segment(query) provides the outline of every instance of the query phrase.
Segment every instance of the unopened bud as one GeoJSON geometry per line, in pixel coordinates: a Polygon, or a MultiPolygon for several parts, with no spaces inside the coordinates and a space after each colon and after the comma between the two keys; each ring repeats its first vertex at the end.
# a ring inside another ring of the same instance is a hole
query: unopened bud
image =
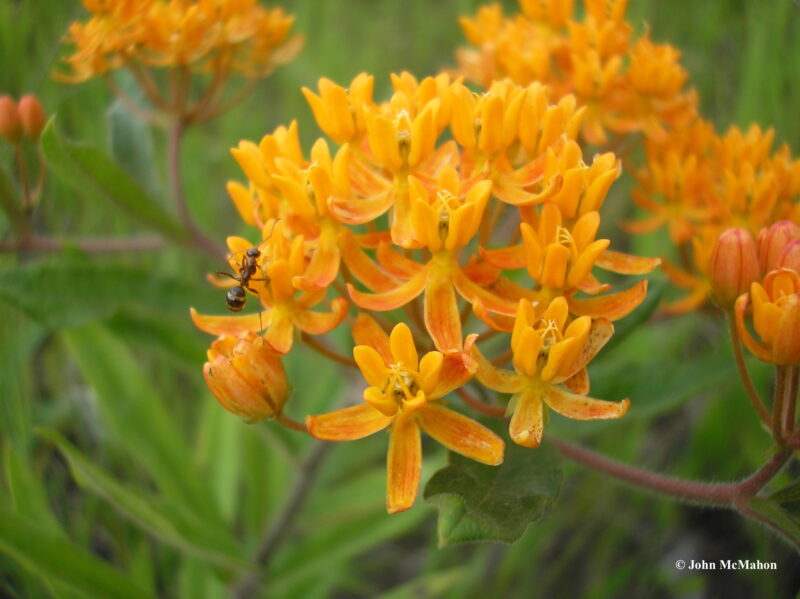
{"type": "Polygon", "coordinates": [[[30,139],[34,140],[38,140],[46,123],[46,117],[42,105],[36,96],[32,94],[26,94],[19,100],[18,107],[18,113],[24,135],[30,139]]]}
{"type": "Polygon", "coordinates": [[[788,243],[783,249],[777,261],[776,269],[790,269],[800,274],[800,240],[788,243]]]}
{"type": "Polygon", "coordinates": [[[4,95],[0,97],[0,135],[11,143],[16,145],[20,139],[22,131],[17,106],[14,100],[9,95],[4,95]]]}
{"type": "Polygon", "coordinates": [[[253,422],[271,417],[280,412],[289,394],[289,387],[286,374],[280,356],[273,351],[262,337],[254,333],[249,333],[239,337],[223,336],[213,342],[208,352],[208,361],[204,366],[204,375],[209,388],[222,406],[229,411],[253,422]]]}
{"type": "Polygon", "coordinates": [[[775,223],[769,227],[761,230],[758,235],[757,242],[758,249],[759,263],[761,270],[765,274],[779,267],[778,262],[786,245],[794,241],[800,240],[800,226],[788,220],[783,220],[775,223]]]}
{"type": "Polygon", "coordinates": [[[737,297],[748,290],[751,283],[760,279],[760,273],[756,246],[752,236],[747,230],[739,228],[726,229],[718,238],[712,252],[709,264],[709,278],[713,297],[720,306],[727,309],[732,307],[737,297]]]}

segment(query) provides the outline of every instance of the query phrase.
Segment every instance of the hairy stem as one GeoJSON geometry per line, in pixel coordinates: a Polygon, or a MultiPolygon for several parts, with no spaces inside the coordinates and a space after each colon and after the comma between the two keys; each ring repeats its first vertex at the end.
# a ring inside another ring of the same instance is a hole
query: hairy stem
{"type": "Polygon", "coordinates": [[[746,365],[738,332],[734,319],[729,314],[728,321],[731,341],[735,360],[737,368],[748,396],[753,406],[764,424],[769,427],[771,423],[771,419],[770,415],[753,383],[746,365]]]}
{"type": "Polygon", "coordinates": [[[0,242],[0,251],[17,251],[21,250],[46,252],[51,251],[59,251],[69,247],[75,247],[87,253],[132,252],[154,250],[161,248],[164,244],[163,240],[157,237],[103,238],[71,239],[57,239],[49,237],[29,236],[12,242],[0,242]]]}
{"type": "Polygon", "coordinates": [[[505,417],[505,408],[488,404],[482,401],[473,395],[463,387],[459,387],[456,391],[459,396],[471,407],[480,412],[486,415],[494,417],[505,417]]]}
{"type": "Polygon", "coordinates": [[[644,488],[665,495],[688,501],[697,502],[708,505],[735,508],[742,499],[752,497],[778,473],[788,460],[793,452],[785,449],[774,455],[758,470],[751,476],[737,483],[708,483],[684,480],[647,471],[604,457],[589,450],[562,440],[550,439],[556,447],[565,457],[638,487],[644,488]]]}
{"type": "Polygon", "coordinates": [[[302,333],[301,336],[302,340],[313,350],[327,358],[352,368],[357,368],[357,364],[353,359],[343,355],[334,350],[312,336],[306,333],[302,333]]]}

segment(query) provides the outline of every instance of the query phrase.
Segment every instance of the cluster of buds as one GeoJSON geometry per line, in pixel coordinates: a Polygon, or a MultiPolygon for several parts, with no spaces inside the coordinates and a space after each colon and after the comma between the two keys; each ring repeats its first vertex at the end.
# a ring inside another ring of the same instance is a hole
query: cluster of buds
{"type": "Polygon", "coordinates": [[[607,144],[608,134],[621,135],[639,131],[654,139],[662,138],[669,128],[688,122],[695,113],[697,101],[694,91],[684,89],[688,74],[680,63],[680,52],[671,45],[653,43],[647,34],[633,40],[632,28],[625,20],[627,0],[583,0],[584,14],[579,18],[575,13],[573,0],[519,0],[521,13],[505,19],[500,4],[492,4],[481,7],[474,18],[462,17],[460,23],[473,48],[461,48],[457,54],[459,69],[465,76],[486,88],[495,80],[508,77],[524,86],[535,80],[547,84],[554,100],[570,94],[587,109],[582,128],[583,139],[592,144],[607,144]]]}
{"type": "MultiPolygon", "coordinates": [[[[105,76],[120,68],[127,68],[136,79],[155,110],[177,113],[187,120],[204,120],[217,113],[230,76],[238,74],[254,80],[267,75],[277,66],[290,61],[300,49],[303,41],[300,36],[288,37],[294,19],[278,7],[269,9],[260,5],[258,0],[83,0],[83,5],[92,16],[87,20],[74,22],[67,31],[66,40],[75,50],[63,60],[68,68],[55,74],[62,82],[79,83],[98,76],[105,76]],[[188,82],[191,74],[208,75],[210,81],[193,105],[189,107],[189,95],[194,87],[188,82]],[[170,70],[169,82],[160,81],[154,70],[170,70]]],[[[121,95],[110,77],[105,80],[121,95]]]]}
{"type": "Polygon", "coordinates": [[[255,143],[243,141],[232,152],[248,179],[247,184],[229,183],[230,196],[243,220],[260,232],[256,244],[239,237],[228,238],[233,280],[213,280],[219,286],[237,287],[258,298],[259,313],[224,316],[192,314],[197,328],[221,337],[209,354],[209,385],[224,407],[251,420],[279,416],[286,397],[277,397],[275,383],[266,392],[238,391],[242,379],[252,385],[280,374],[268,359],[263,374],[232,365],[251,342],[279,357],[292,350],[297,330],[310,347],[337,361],[359,367],[368,384],[360,404],[330,413],[306,417],[307,432],[320,439],[351,441],[390,427],[387,504],[390,513],[410,508],[416,496],[421,466],[420,430],[459,453],[488,464],[503,462],[504,441],[475,421],[443,405],[450,391],[466,392],[467,383],[514,395],[508,407],[511,440],[531,448],[542,440],[546,406],[567,417],[585,420],[621,417],[629,401],[612,402],[589,398],[588,363],[613,334],[613,322],[631,312],[646,296],[646,280],[619,291],[595,277],[595,267],[623,274],[645,274],[660,262],[611,251],[608,239],[598,239],[601,206],[620,169],[614,154],[601,154],[587,164],[576,140],[585,111],[569,95],[551,104],[552,91],[540,84],[520,85],[509,80],[495,82],[480,95],[445,74],[420,80],[406,73],[392,76],[393,94],[386,103],[373,101],[373,77],[361,73],[346,88],[322,78],[317,91],[303,90],[319,127],[335,145],[320,137],[306,155],[298,137],[297,123],[282,127],[255,143]],[[355,344],[350,360],[319,338],[347,321],[355,344]],[[510,359],[515,371],[499,368],[510,359]]]}
{"type": "Polygon", "coordinates": [[[10,95],[0,95],[0,136],[13,145],[18,145],[24,137],[34,141],[38,140],[46,123],[46,117],[42,105],[36,96],[32,94],[26,94],[21,97],[17,103],[10,95]]]}
{"type": "Polygon", "coordinates": [[[724,136],[717,136],[709,123],[699,118],[689,127],[671,132],[664,140],[646,142],[646,165],[637,174],[638,186],[633,195],[634,201],[651,215],[646,219],[626,224],[630,231],[640,233],[666,227],[672,242],[678,248],[682,263],[677,265],[665,260],[664,269],[674,284],[689,291],[685,297],[666,307],[669,311],[680,312],[694,309],[705,303],[712,288],[715,301],[727,309],[752,281],[774,269],[778,256],[776,239],[800,221],[800,204],[796,201],[800,190],[800,160],[793,160],[786,145],[772,153],[773,131],[753,126],[745,133],[733,126],[724,136]],[[736,252],[741,252],[742,268],[723,274],[718,265],[738,260],[736,252]],[[755,236],[759,236],[759,245],[764,247],[760,261],[755,262],[755,236]],[[722,232],[735,227],[737,232],[722,232]]]}

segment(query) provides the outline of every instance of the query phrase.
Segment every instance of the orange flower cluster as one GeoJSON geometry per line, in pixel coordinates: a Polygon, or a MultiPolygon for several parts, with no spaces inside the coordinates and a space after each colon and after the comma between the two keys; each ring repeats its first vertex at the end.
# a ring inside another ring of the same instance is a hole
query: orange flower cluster
{"type": "MultiPolygon", "coordinates": [[[[651,214],[646,219],[628,223],[626,229],[640,234],[666,226],[672,243],[678,248],[681,261],[679,266],[665,261],[664,268],[672,282],[688,291],[686,296],[666,308],[674,312],[688,311],[703,305],[712,290],[710,276],[711,265],[719,259],[711,255],[718,238],[724,230],[737,226],[753,236],[778,221],[800,222],[800,160],[793,159],[786,144],[772,152],[774,131],[752,126],[745,132],[732,126],[724,136],[716,135],[711,124],[697,117],[692,125],[672,132],[661,141],[648,140],[646,144],[646,165],[636,175],[638,186],[633,195],[635,203],[651,214]]],[[[759,273],[765,274],[774,268],[775,256],[769,259],[772,264],[768,269],[763,255],[759,273]]],[[[730,307],[732,298],[718,302],[730,307]]]]}
{"type": "Polygon", "coordinates": [[[62,80],[80,82],[136,62],[149,67],[180,67],[217,74],[236,72],[249,77],[265,76],[277,65],[290,59],[301,42],[297,37],[286,43],[293,19],[280,8],[266,9],[255,0],[83,0],[84,7],[93,15],[85,22],[75,22],[70,26],[65,40],[75,46],[74,53],[65,59],[70,72],[62,74],[62,80]]]}
{"type": "Polygon", "coordinates": [[[503,441],[482,425],[443,406],[443,397],[474,379],[491,389],[513,394],[511,436],[519,444],[534,448],[542,438],[545,404],[565,416],[580,419],[617,418],[625,413],[629,403],[590,399],[586,366],[613,333],[612,322],[633,310],[646,296],[646,280],[618,292],[595,277],[595,267],[625,274],[649,273],[660,261],[613,252],[607,239],[598,239],[599,210],[620,169],[613,154],[598,155],[587,165],[575,140],[584,113],[570,95],[551,105],[549,89],[539,83],[523,86],[507,80],[493,83],[486,93],[476,94],[446,74],[419,80],[404,72],[391,77],[394,91],[387,103],[373,101],[373,77],[361,73],[346,88],[322,78],[317,91],[303,89],[318,124],[335,146],[320,137],[306,155],[300,143],[296,122],[262,138],[259,144],[243,141],[232,152],[247,177],[247,184],[229,183],[228,190],[243,220],[261,232],[255,245],[237,236],[227,239],[236,280],[224,282],[258,298],[262,312],[239,316],[209,316],[191,312],[198,329],[227,338],[208,354],[214,392],[226,408],[250,419],[273,416],[283,403],[271,390],[230,399],[242,378],[257,383],[259,374],[222,361],[248,352],[240,344],[262,339],[277,356],[291,350],[297,329],[311,347],[336,360],[358,366],[367,382],[362,404],[306,419],[308,431],[318,439],[354,440],[391,427],[387,503],[390,513],[410,508],[416,495],[421,465],[420,429],[455,451],[488,464],[503,462],[503,441]],[[346,319],[351,319],[354,361],[337,354],[317,337],[331,331],[346,319]],[[504,338],[508,351],[489,361],[477,345],[504,338]],[[514,372],[497,368],[510,358],[514,372]],[[240,403],[252,395],[255,405],[246,408],[240,403]],[[363,311],[354,318],[348,306],[363,311]]]}
{"type": "Polygon", "coordinates": [[[486,89],[496,80],[508,77],[524,86],[536,80],[548,85],[554,100],[572,94],[587,109],[582,128],[583,139],[592,144],[607,144],[608,134],[623,135],[642,131],[647,137],[661,138],[669,128],[685,123],[694,115],[697,102],[694,91],[685,89],[687,73],[680,63],[680,52],[671,45],[653,43],[648,33],[634,39],[631,26],[625,20],[627,0],[583,0],[584,14],[580,19],[574,13],[574,0],[519,0],[521,13],[505,18],[499,3],[481,7],[474,18],[462,17],[459,22],[473,48],[461,48],[457,53],[459,71],[486,89]]]}

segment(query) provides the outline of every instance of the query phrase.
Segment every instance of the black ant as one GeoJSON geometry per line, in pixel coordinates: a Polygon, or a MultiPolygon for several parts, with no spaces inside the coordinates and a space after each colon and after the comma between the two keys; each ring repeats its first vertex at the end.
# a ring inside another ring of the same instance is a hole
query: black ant
{"type": "Polygon", "coordinates": [[[256,279],[252,278],[259,268],[258,261],[261,255],[261,251],[254,247],[247,250],[243,259],[238,268],[238,274],[234,275],[227,272],[219,272],[216,274],[232,278],[240,284],[231,288],[226,295],[226,303],[229,310],[233,312],[239,312],[245,307],[247,299],[246,290],[256,293],[249,285],[251,281],[263,281],[267,279],[256,279]]]}

